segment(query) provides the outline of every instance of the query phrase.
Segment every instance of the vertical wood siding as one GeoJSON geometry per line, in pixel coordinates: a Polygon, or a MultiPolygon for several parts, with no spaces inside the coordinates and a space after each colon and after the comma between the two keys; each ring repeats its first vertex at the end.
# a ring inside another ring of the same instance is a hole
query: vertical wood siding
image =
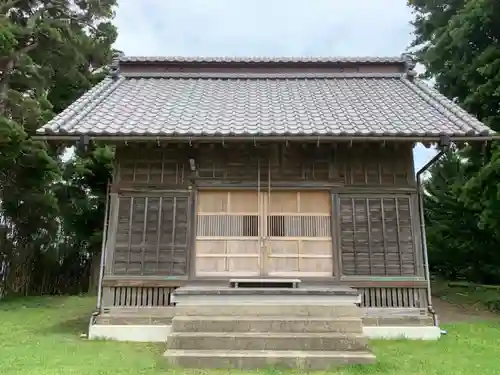
{"type": "Polygon", "coordinates": [[[161,275],[182,276],[187,274],[187,260],[189,233],[189,220],[190,202],[189,195],[185,193],[177,193],[172,195],[145,194],[141,195],[123,195],[119,197],[118,220],[115,248],[113,259],[113,273],[117,275],[123,274],[130,275],[161,275]]]}
{"type": "Polygon", "coordinates": [[[378,196],[374,195],[369,196],[341,194],[339,198],[340,214],[340,243],[343,274],[347,276],[414,276],[416,272],[416,259],[414,245],[414,235],[412,231],[411,199],[409,195],[378,196]]]}

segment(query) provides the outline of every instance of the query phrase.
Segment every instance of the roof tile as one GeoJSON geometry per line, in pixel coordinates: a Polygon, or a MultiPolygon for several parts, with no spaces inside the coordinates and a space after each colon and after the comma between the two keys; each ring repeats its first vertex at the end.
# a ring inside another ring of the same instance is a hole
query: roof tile
{"type": "Polygon", "coordinates": [[[277,75],[185,74],[177,73],[177,77],[167,74],[148,77],[142,75],[107,78],[38,131],[42,134],[137,135],[169,136],[210,135],[214,136],[245,135],[297,135],[430,137],[445,134],[458,136],[491,134],[490,130],[475,118],[437,92],[418,80],[411,81],[399,74],[333,74],[277,75]]]}

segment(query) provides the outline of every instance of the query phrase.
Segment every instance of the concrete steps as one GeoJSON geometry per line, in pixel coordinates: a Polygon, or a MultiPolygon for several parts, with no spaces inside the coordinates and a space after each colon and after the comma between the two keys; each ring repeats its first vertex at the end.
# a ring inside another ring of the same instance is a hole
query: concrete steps
{"type": "Polygon", "coordinates": [[[237,305],[176,305],[176,317],[183,316],[227,316],[231,317],[238,316],[269,317],[277,317],[281,319],[283,316],[294,317],[338,318],[345,317],[351,318],[356,317],[362,318],[363,310],[355,305],[324,305],[319,304],[315,305],[302,303],[301,305],[293,304],[283,304],[279,305],[269,304],[237,305]]]}
{"type": "Polygon", "coordinates": [[[194,368],[237,368],[244,369],[274,366],[303,369],[325,370],[335,366],[346,364],[367,364],[375,362],[375,356],[368,350],[367,339],[363,334],[362,321],[359,308],[350,306],[310,305],[301,306],[265,305],[240,306],[236,305],[214,306],[185,306],[177,306],[177,314],[172,321],[172,332],[168,338],[165,355],[170,365],[194,368]],[[213,313],[223,313],[220,316],[213,313]]]}
{"type": "Polygon", "coordinates": [[[367,351],[358,352],[340,351],[331,352],[321,351],[281,351],[277,350],[273,351],[249,351],[227,350],[168,350],[168,356],[170,364],[174,366],[197,368],[243,369],[268,368],[268,367],[289,368],[305,370],[324,370],[332,367],[356,363],[357,364],[372,364],[375,360],[375,356],[371,353],[367,351]]]}
{"type": "Polygon", "coordinates": [[[344,333],[362,334],[362,327],[358,318],[352,317],[329,318],[323,317],[307,317],[283,316],[279,317],[267,316],[177,316],[172,322],[172,328],[173,332],[181,333],[188,332],[248,332],[267,333],[271,332],[278,333],[344,333]]]}
{"type": "Polygon", "coordinates": [[[233,333],[205,332],[182,333],[174,332],[169,337],[167,341],[167,348],[187,350],[254,350],[263,351],[267,350],[320,351],[362,351],[367,349],[367,340],[363,335],[332,333],[280,333],[270,332],[266,333],[244,332],[233,333]]]}
{"type": "Polygon", "coordinates": [[[167,340],[167,349],[165,356],[171,365],[194,368],[261,368],[274,366],[304,369],[326,370],[336,365],[373,363],[376,357],[368,351],[367,339],[363,334],[362,320],[363,310],[356,306],[359,300],[357,292],[344,288],[265,288],[261,290],[202,287],[192,287],[176,292],[176,314],[172,321],[172,330],[167,340]]]}

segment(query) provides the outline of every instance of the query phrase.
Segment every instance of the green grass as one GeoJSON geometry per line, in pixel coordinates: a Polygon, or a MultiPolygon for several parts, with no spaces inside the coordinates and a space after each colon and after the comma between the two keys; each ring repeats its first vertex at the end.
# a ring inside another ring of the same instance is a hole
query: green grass
{"type": "MultiPolygon", "coordinates": [[[[252,372],[236,371],[214,371],[169,369],[162,359],[164,345],[125,343],[102,341],[90,341],[80,338],[80,334],[86,331],[90,313],[94,306],[95,297],[44,297],[5,301],[0,301],[0,375],[98,375],[115,374],[119,375],[194,374],[220,375],[218,374],[301,374],[305,372],[281,371],[272,369],[252,372]]],[[[328,372],[332,374],[449,375],[479,375],[499,374],[500,364],[500,321],[493,321],[470,324],[463,323],[445,326],[449,333],[437,342],[381,341],[370,343],[379,360],[377,365],[342,368],[328,372]]]]}
{"type": "Polygon", "coordinates": [[[435,281],[432,286],[433,294],[437,296],[442,300],[457,305],[463,305],[480,309],[486,309],[492,311],[500,312],[500,286],[496,285],[484,285],[465,282],[457,282],[435,281]]]}

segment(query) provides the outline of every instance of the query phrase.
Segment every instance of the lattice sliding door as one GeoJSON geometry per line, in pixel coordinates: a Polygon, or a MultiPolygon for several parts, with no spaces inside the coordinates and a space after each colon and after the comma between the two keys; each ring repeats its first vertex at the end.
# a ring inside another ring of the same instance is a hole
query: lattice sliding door
{"type": "Polygon", "coordinates": [[[260,274],[259,215],[260,204],[258,203],[260,198],[257,191],[202,191],[198,192],[197,213],[196,254],[196,276],[255,276],[260,274]]]}
{"type": "Polygon", "coordinates": [[[266,233],[267,245],[266,273],[271,276],[282,276],[327,277],[333,275],[332,236],[331,229],[331,194],[326,191],[274,191],[267,196],[265,208],[267,219],[266,233]]]}
{"type": "Polygon", "coordinates": [[[129,275],[159,275],[182,276],[187,274],[187,260],[190,202],[189,193],[172,195],[123,195],[119,197],[118,220],[115,249],[113,256],[113,273],[129,275]]]}

